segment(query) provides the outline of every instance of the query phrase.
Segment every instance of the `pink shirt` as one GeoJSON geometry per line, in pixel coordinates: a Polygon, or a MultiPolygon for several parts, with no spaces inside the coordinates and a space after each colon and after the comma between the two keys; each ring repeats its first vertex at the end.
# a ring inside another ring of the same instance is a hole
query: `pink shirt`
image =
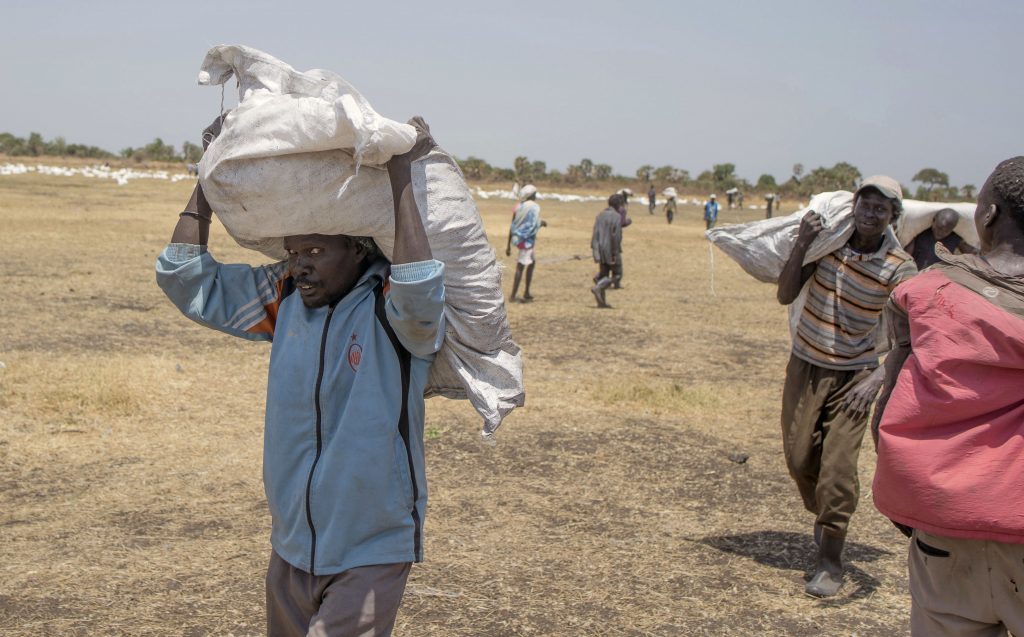
{"type": "Polygon", "coordinates": [[[940,536],[1024,543],[1024,315],[1004,308],[1020,304],[1019,283],[1004,285],[977,276],[977,282],[967,281],[974,290],[953,281],[972,277],[967,268],[942,263],[897,287],[891,299],[907,316],[892,313],[897,321],[908,322],[912,352],[903,366],[884,413],[879,430],[878,462],[873,489],[877,510],[893,520],[940,536]]]}

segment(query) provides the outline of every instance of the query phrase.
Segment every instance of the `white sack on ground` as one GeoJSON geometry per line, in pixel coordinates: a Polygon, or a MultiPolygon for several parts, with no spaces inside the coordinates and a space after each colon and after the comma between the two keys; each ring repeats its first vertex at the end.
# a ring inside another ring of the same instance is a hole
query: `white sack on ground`
{"type": "Polygon", "coordinates": [[[954,230],[965,242],[975,247],[980,247],[980,242],[974,222],[974,213],[977,205],[970,203],[952,203],[930,202],[911,200],[904,200],[904,210],[896,226],[896,234],[902,245],[906,245],[922,232],[932,226],[935,213],[945,208],[950,208],[957,212],[959,218],[954,230]]]}
{"type": "MultiPolygon", "coordinates": [[[[385,163],[394,155],[408,151],[415,141],[415,128],[380,117],[357,91],[336,74],[318,70],[302,73],[266,54],[246,47],[220,45],[209,51],[199,75],[200,84],[223,84],[234,74],[239,80],[239,105],[225,119],[220,136],[209,146],[200,163],[200,179],[207,199],[231,236],[242,245],[278,259],[284,258],[283,236],[299,234],[341,234],[372,237],[390,260],[394,237],[394,206],[385,163]]],[[[492,433],[510,411],[524,402],[521,353],[508,327],[497,262],[471,194],[453,158],[439,148],[413,163],[412,186],[434,257],[446,264],[446,340],[431,369],[426,394],[469,399],[484,419],[484,433],[492,433]]]]}

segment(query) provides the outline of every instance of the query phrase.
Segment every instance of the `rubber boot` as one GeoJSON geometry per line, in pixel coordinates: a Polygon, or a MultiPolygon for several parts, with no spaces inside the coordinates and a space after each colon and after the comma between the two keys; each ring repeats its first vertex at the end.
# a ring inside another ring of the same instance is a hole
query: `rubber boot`
{"type": "Polygon", "coordinates": [[[845,542],[845,533],[838,532],[827,528],[822,528],[821,538],[816,567],[814,575],[805,587],[805,592],[809,595],[817,597],[830,597],[837,594],[843,584],[843,574],[842,553],[845,542]]]}
{"type": "Polygon", "coordinates": [[[604,278],[599,281],[597,285],[592,288],[591,291],[595,297],[599,308],[610,308],[611,306],[606,302],[605,289],[610,283],[610,279],[604,278]]]}

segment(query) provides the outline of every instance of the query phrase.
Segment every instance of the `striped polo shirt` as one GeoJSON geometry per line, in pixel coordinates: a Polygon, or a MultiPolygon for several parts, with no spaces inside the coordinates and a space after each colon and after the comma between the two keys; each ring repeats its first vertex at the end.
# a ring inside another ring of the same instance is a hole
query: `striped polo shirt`
{"type": "Polygon", "coordinates": [[[881,248],[875,253],[857,253],[848,244],[820,259],[808,285],[806,302],[801,313],[793,344],[793,354],[806,361],[824,368],[846,371],[876,368],[879,361],[875,348],[880,315],[892,290],[902,281],[916,274],[917,270],[912,257],[902,249],[891,230],[887,230],[881,248]]]}

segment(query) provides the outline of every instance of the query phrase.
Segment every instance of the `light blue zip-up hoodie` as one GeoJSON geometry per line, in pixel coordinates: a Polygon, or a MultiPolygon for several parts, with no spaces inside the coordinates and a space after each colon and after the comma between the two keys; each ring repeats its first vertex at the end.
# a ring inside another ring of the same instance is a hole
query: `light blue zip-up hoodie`
{"type": "Polygon", "coordinates": [[[170,244],[156,260],[157,283],[186,316],[204,325],[247,339],[272,341],[266,409],[264,445],[264,484],[273,521],[271,539],[274,551],[291,565],[315,575],[334,574],[357,566],[421,561],[421,533],[427,498],[423,447],[424,391],[429,367],[444,337],[444,266],[438,260],[390,266],[382,259],[371,265],[351,291],[332,307],[307,308],[293,289],[286,262],[259,267],[218,264],[202,245],[170,244]]]}

